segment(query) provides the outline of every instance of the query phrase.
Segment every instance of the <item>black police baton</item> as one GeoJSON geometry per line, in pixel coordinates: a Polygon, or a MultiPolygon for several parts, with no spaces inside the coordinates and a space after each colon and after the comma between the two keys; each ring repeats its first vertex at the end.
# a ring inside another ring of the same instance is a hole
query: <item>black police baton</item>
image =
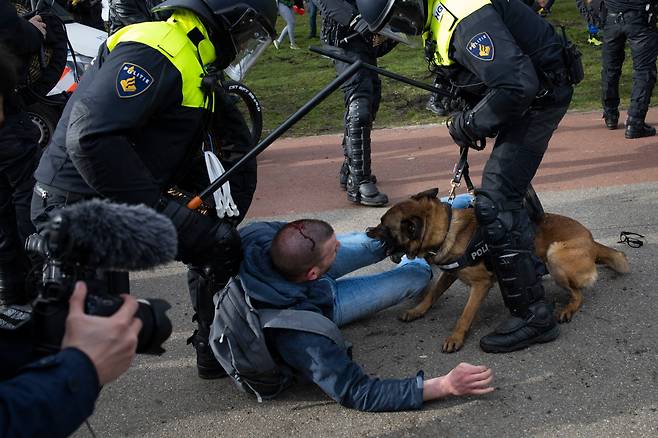
{"type": "Polygon", "coordinates": [[[302,118],[356,73],[364,64],[360,61],[356,61],[352,65],[312,98],[274,130],[233,166],[227,171],[214,181],[198,195],[194,197],[188,202],[187,207],[194,210],[200,206],[205,198],[212,195],[217,189],[229,179],[234,172],[265,149],[302,118]]]}
{"type": "MultiPolygon", "coordinates": [[[[453,93],[445,90],[407,77],[367,63],[360,61],[362,62],[361,67],[372,71],[378,74],[406,84],[432,92],[439,94],[445,97],[454,97],[453,93]]],[[[351,56],[342,49],[335,47],[323,47],[311,46],[309,50],[319,54],[348,64],[352,64],[359,60],[355,57],[351,56]]]]}

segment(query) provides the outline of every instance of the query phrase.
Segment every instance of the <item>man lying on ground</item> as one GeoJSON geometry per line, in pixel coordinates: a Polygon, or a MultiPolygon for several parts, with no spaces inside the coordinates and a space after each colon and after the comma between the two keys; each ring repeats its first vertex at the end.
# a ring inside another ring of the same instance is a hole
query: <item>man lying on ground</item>
{"type": "MultiPolygon", "coordinates": [[[[319,313],[330,319],[339,327],[419,295],[433,276],[431,268],[423,259],[405,259],[394,269],[373,275],[342,277],[350,272],[378,262],[387,257],[383,242],[371,239],[361,232],[336,235],[331,225],[321,220],[303,219],[289,223],[275,222],[260,222],[249,225],[241,230],[244,258],[240,268],[240,278],[252,305],[258,309],[268,308],[305,310],[319,313]]],[[[272,355],[296,375],[314,382],[329,396],[344,406],[366,411],[395,411],[421,408],[424,402],[452,395],[477,395],[491,392],[492,371],[487,367],[462,363],[443,376],[425,380],[421,370],[416,376],[404,379],[382,379],[371,377],[351,358],[350,354],[327,337],[305,331],[278,329],[266,329],[265,333],[272,355]]]]}

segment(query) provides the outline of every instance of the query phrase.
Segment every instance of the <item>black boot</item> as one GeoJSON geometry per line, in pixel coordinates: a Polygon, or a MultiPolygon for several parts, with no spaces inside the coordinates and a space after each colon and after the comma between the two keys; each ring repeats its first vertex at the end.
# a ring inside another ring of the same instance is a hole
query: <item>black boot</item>
{"type": "Polygon", "coordinates": [[[375,180],[371,174],[371,140],[370,136],[372,124],[369,101],[363,97],[352,100],[348,108],[347,127],[345,141],[345,149],[349,158],[348,162],[347,197],[349,201],[368,206],[385,206],[388,202],[388,197],[379,191],[375,184],[375,180]]]}
{"type": "MultiPolygon", "coordinates": [[[[346,156],[340,168],[339,175],[339,182],[340,186],[343,190],[347,190],[347,183],[349,175],[349,160],[346,156]]],[[[370,181],[375,184],[377,181],[376,175],[372,174],[370,176],[370,181]]]]}
{"type": "Polygon", "coordinates": [[[499,209],[498,204],[488,192],[480,191],[476,194],[475,214],[487,244],[489,263],[496,275],[504,302],[512,317],[499,326],[494,332],[482,338],[480,344],[483,351],[493,353],[513,351],[527,347],[535,343],[552,341],[559,336],[559,329],[551,307],[544,302],[544,291],[533,250],[534,235],[527,212],[524,208],[517,208],[510,204],[509,210],[499,209]]]}
{"type": "Polygon", "coordinates": [[[614,109],[615,110],[608,110],[604,110],[603,119],[604,119],[606,128],[610,130],[615,130],[618,128],[619,114],[618,110],[614,109]]]}
{"type": "Polygon", "coordinates": [[[218,282],[212,278],[213,276],[207,268],[189,266],[188,277],[188,284],[195,313],[192,320],[197,322],[197,328],[192,335],[186,342],[193,345],[196,351],[196,359],[198,374],[201,379],[214,379],[228,376],[216,359],[209,343],[209,339],[210,327],[214,318],[214,308],[213,297],[214,293],[222,288],[224,283],[218,282]]]}
{"type": "Polygon", "coordinates": [[[198,376],[203,379],[214,379],[226,377],[228,375],[216,359],[212,350],[209,344],[209,327],[202,327],[199,323],[199,327],[187,341],[188,344],[192,344],[196,351],[196,359],[198,376]]]}
{"type": "Polygon", "coordinates": [[[444,107],[442,102],[440,98],[436,94],[432,94],[428,100],[426,107],[426,109],[438,116],[448,116],[448,110],[444,107]]]}
{"type": "Polygon", "coordinates": [[[341,168],[339,172],[339,183],[340,187],[344,190],[347,190],[347,182],[349,174],[349,162],[347,157],[346,156],[341,166],[341,168]]]}
{"type": "Polygon", "coordinates": [[[629,117],[626,123],[625,138],[630,139],[640,138],[652,136],[656,135],[656,129],[653,127],[645,123],[643,119],[629,117]]]}
{"type": "Polygon", "coordinates": [[[347,196],[348,200],[366,206],[380,207],[388,205],[388,199],[387,195],[379,191],[375,184],[372,180],[365,180],[358,182],[351,176],[348,178],[347,189],[347,196]]]}
{"type": "Polygon", "coordinates": [[[500,353],[509,352],[522,349],[536,343],[541,343],[553,341],[559,336],[559,329],[554,314],[552,306],[547,305],[544,301],[539,301],[530,305],[526,314],[522,317],[513,316],[505,321],[500,325],[491,333],[481,338],[480,345],[483,351],[490,353],[500,353]]]}

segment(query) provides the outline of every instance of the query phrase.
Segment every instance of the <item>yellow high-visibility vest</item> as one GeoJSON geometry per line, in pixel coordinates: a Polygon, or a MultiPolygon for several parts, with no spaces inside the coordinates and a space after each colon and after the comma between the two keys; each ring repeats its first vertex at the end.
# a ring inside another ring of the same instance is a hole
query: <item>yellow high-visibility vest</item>
{"type": "Polygon", "coordinates": [[[425,31],[422,35],[424,46],[427,40],[431,38],[435,43],[435,49],[432,60],[436,65],[443,66],[448,66],[456,62],[449,55],[449,49],[454,30],[459,22],[469,15],[487,5],[492,3],[488,0],[435,0],[428,2],[428,21],[425,26],[425,31]]]}

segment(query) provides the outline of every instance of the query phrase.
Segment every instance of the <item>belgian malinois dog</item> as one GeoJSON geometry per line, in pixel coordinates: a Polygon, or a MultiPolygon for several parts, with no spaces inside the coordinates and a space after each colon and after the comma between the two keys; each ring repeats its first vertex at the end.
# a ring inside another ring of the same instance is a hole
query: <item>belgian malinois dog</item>
{"type": "MultiPolygon", "coordinates": [[[[477,224],[473,208],[455,209],[437,199],[438,189],[432,189],[418,194],[391,207],[381,218],[380,224],[367,230],[368,236],[388,242],[389,254],[404,253],[410,258],[423,257],[431,264],[444,265],[459,258],[464,254],[477,230],[477,224]]],[[[596,264],[603,264],[619,273],[629,273],[629,265],[625,254],[594,241],[591,232],[576,220],[556,214],[546,213],[536,221],[535,253],[545,264],[555,282],[570,292],[570,301],[555,313],[559,322],[569,322],[583,303],[582,289],[593,285],[598,276],[596,264]]],[[[469,297],[463,312],[451,334],[444,342],[442,348],[443,352],[455,352],[461,348],[477,311],[496,279],[494,273],[488,270],[483,259],[474,264],[455,271],[444,271],[435,284],[427,289],[419,304],[399,316],[402,321],[411,321],[422,317],[442,294],[458,279],[470,287],[469,297]]]]}

